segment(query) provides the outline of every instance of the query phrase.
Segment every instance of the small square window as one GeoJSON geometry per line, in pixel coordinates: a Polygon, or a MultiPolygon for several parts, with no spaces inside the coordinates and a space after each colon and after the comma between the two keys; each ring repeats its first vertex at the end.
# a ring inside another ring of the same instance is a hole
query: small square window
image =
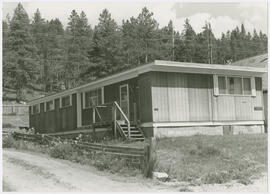
{"type": "Polygon", "coordinates": [[[102,96],[101,98],[101,89],[99,88],[100,89],[96,89],[86,92],[85,93],[85,108],[90,108],[94,106],[100,105],[102,103],[101,100],[102,96]]]}
{"type": "Polygon", "coordinates": [[[64,96],[66,97],[62,97],[61,102],[61,106],[62,108],[65,107],[71,106],[71,101],[70,96],[64,96]]]}
{"type": "Polygon", "coordinates": [[[46,102],[46,111],[50,111],[54,109],[54,104],[53,100],[46,102]]]}

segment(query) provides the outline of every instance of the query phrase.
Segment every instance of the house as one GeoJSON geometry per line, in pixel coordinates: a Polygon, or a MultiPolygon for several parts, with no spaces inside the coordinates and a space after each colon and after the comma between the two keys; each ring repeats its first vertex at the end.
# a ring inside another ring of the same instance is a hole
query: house
{"type": "Polygon", "coordinates": [[[160,137],[202,134],[214,135],[248,133],[264,133],[264,123],[262,77],[266,70],[262,68],[231,65],[221,65],[163,61],[157,60],[152,63],[141,66],[94,81],[90,83],[58,93],[30,101],[30,127],[34,127],[39,133],[60,133],[84,130],[89,131],[113,130],[114,134],[119,134],[126,138],[137,139],[153,136],[160,137]]]}
{"type": "MultiPolygon", "coordinates": [[[[265,54],[259,55],[245,59],[237,61],[231,64],[232,65],[238,66],[257,67],[268,69],[268,55],[266,52],[265,54]]],[[[266,130],[268,121],[267,116],[268,118],[268,105],[267,101],[268,97],[268,75],[269,74],[265,73],[264,74],[262,77],[262,85],[264,102],[264,106],[265,122],[266,130]]]]}

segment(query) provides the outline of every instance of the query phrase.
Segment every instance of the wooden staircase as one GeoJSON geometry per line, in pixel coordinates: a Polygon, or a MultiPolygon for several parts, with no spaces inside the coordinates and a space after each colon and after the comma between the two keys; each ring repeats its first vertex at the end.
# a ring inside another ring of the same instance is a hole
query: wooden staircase
{"type": "MultiPolygon", "coordinates": [[[[143,141],[145,140],[145,138],[141,130],[135,125],[131,125],[130,128],[130,138],[128,139],[132,140],[143,141]]],[[[120,124],[120,127],[123,132],[125,135],[125,137],[128,137],[128,128],[127,124],[120,124]]]]}

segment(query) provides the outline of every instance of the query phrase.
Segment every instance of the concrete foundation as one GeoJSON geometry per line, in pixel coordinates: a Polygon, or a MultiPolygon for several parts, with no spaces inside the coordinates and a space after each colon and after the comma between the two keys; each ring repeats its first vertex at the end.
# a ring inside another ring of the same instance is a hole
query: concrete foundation
{"type": "Polygon", "coordinates": [[[262,125],[258,125],[244,126],[236,125],[234,126],[204,126],[184,127],[159,127],[153,128],[147,127],[149,128],[143,128],[146,137],[150,137],[154,136],[159,138],[170,137],[184,136],[201,135],[226,135],[247,134],[255,134],[264,133],[264,126],[262,125]]]}

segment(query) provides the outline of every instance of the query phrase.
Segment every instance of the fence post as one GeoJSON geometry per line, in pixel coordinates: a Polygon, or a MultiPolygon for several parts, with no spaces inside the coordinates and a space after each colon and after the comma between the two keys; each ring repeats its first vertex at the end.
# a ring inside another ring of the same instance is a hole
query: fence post
{"type": "Polygon", "coordinates": [[[145,159],[144,172],[144,176],[148,178],[152,178],[152,174],[154,166],[156,162],[156,138],[152,137],[151,136],[149,145],[145,146],[145,159]]]}

